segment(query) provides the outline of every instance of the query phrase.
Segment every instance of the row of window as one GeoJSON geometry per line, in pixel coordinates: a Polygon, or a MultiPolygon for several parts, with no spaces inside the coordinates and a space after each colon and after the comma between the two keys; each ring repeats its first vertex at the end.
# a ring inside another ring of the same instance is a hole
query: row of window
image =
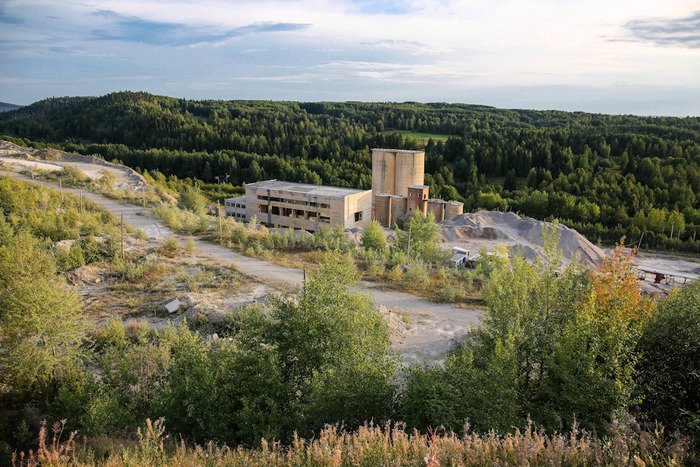
{"type": "Polygon", "coordinates": [[[300,209],[285,208],[276,206],[270,206],[269,210],[267,205],[260,204],[258,207],[260,213],[265,214],[271,214],[271,215],[316,221],[317,220],[323,223],[330,223],[330,216],[325,214],[319,214],[314,211],[307,211],[300,209]]]}
{"type": "Polygon", "coordinates": [[[324,208],[326,209],[330,208],[330,205],[326,203],[309,202],[309,201],[289,199],[283,198],[274,197],[270,197],[263,195],[258,195],[257,198],[258,200],[283,203],[301,205],[307,206],[324,208]]]}

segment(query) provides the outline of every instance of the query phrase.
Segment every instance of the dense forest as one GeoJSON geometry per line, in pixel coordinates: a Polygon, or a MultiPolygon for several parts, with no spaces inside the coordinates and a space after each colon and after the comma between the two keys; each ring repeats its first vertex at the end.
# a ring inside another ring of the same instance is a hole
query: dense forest
{"type": "Polygon", "coordinates": [[[0,116],[0,133],[36,144],[54,144],[70,151],[100,155],[142,170],[157,170],[167,175],[237,185],[266,178],[364,188],[371,187],[371,147],[426,148],[426,180],[434,196],[464,201],[467,209],[485,208],[517,211],[540,219],[556,218],[588,235],[593,240],[611,244],[626,234],[629,244],[644,239],[643,245],[700,251],[700,118],[618,116],[554,111],[505,110],[464,104],[378,103],[309,103],[258,101],[196,101],[121,91],[101,97],[50,98],[0,116]],[[396,130],[434,134],[436,139],[421,140],[396,130]]]}

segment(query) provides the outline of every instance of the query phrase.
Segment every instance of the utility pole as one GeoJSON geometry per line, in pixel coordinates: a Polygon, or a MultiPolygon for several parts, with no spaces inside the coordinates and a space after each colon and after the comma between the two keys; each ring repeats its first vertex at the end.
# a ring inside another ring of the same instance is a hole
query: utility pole
{"type": "Polygon", "coordinates": [[[123,262],[124,260],[124,229],[123,212],[120,217],[120,221],[121,239],[121,258],[123,262]]]}
{"type": "Polygon", "coordinates": [[[407,260],[406,265],[407,267],[410,261],[410,248],[411,238],[412,224],[410,220],[409,221],[409,230],[408,234],[407,253],[407,260]]]}
{"type": "Polygon", "coordinates": [[[303,298],[305,298],[306,290],[306,269],[303,269],[303,298]]]}
{"type": "Polygon", "coordinates": [[[220,238],[222,235],[221,217],[220,202],[221,201],[217,200],[217,218],[218,232],[220,238]]]}

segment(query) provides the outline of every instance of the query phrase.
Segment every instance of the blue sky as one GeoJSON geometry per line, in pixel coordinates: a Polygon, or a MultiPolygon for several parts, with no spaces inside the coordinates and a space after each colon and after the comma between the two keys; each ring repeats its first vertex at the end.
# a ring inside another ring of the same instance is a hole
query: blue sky
{"type": "Polygon", "coordinates": [[[700,1],[652,0],[481,0],[465,1],[443,0],[200,0],[0,0],[0,101],[27,104],[48,96],[97,95],[128,89],[188,98],[243,99],[405,101],[465,102],[512,108],[554,109],[651,115],[700,115],[700,1]]]}

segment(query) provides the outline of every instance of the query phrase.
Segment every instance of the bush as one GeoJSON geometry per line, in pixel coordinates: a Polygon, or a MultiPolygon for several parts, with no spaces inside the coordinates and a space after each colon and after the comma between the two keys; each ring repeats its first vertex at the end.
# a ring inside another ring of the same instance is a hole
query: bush
{"type": "Polygon", "coordinates": [[[179,207],[193,213],[198,216],[203,216],[206,212],[206,206],[207,200],[197,187],[187,185],[179,192],[178,207],[179,207]]]}
{"type": "Polygon", "coordinates": [[[417,261],[413,261],[408,266],[404,275],[403,279],[407,286],[407,287],[411,288],[415,287],[421,289],[425,289],[430,283],[429,271],[424,263],[417,261]]]}
{"type": "Polygon", "coordinates": [[[442,302],[451,303],[456,301],[459,296],[460,292],[459,288],[458,288],[453,285],[448,283],[441,287],[439,292],[438,299],[442,302]]]}
{"type": "Polygon", "coordinates": [[[159,247],[158,251],[161,254],[168,257],[174,257],[181,251],[181,247],[178,239],[174,236],[167,236],[163,241],[159,247]]]}
{"type": "Polygon", "coordinates": [[[69,271],[82,266],[86,264],[85,257],[80,242],[76,242],[71,245],[69,249],[59,248],[54,248],[54,255],[57,267],[61,271],[69,271]]]}
{"type": "Polygon", "coordinates": [[[387,249],[386,234],[378,221],[372,220],[363,233],[361,240],[362,247],[366,250],[374,251],[378,253],[382,253],[387,249]]]}
{"type": "Polygon", "coordinates": [[[640,358],[637,367],[637,393],[641,401],[640,408],[644,419],[651,424],[659,420],[666,428],[680,433],[694,434],[696,442],[700,447],[700,280],[680,289],[676,289],[661,303],[644,330],[637,348],[640,358]]]}

